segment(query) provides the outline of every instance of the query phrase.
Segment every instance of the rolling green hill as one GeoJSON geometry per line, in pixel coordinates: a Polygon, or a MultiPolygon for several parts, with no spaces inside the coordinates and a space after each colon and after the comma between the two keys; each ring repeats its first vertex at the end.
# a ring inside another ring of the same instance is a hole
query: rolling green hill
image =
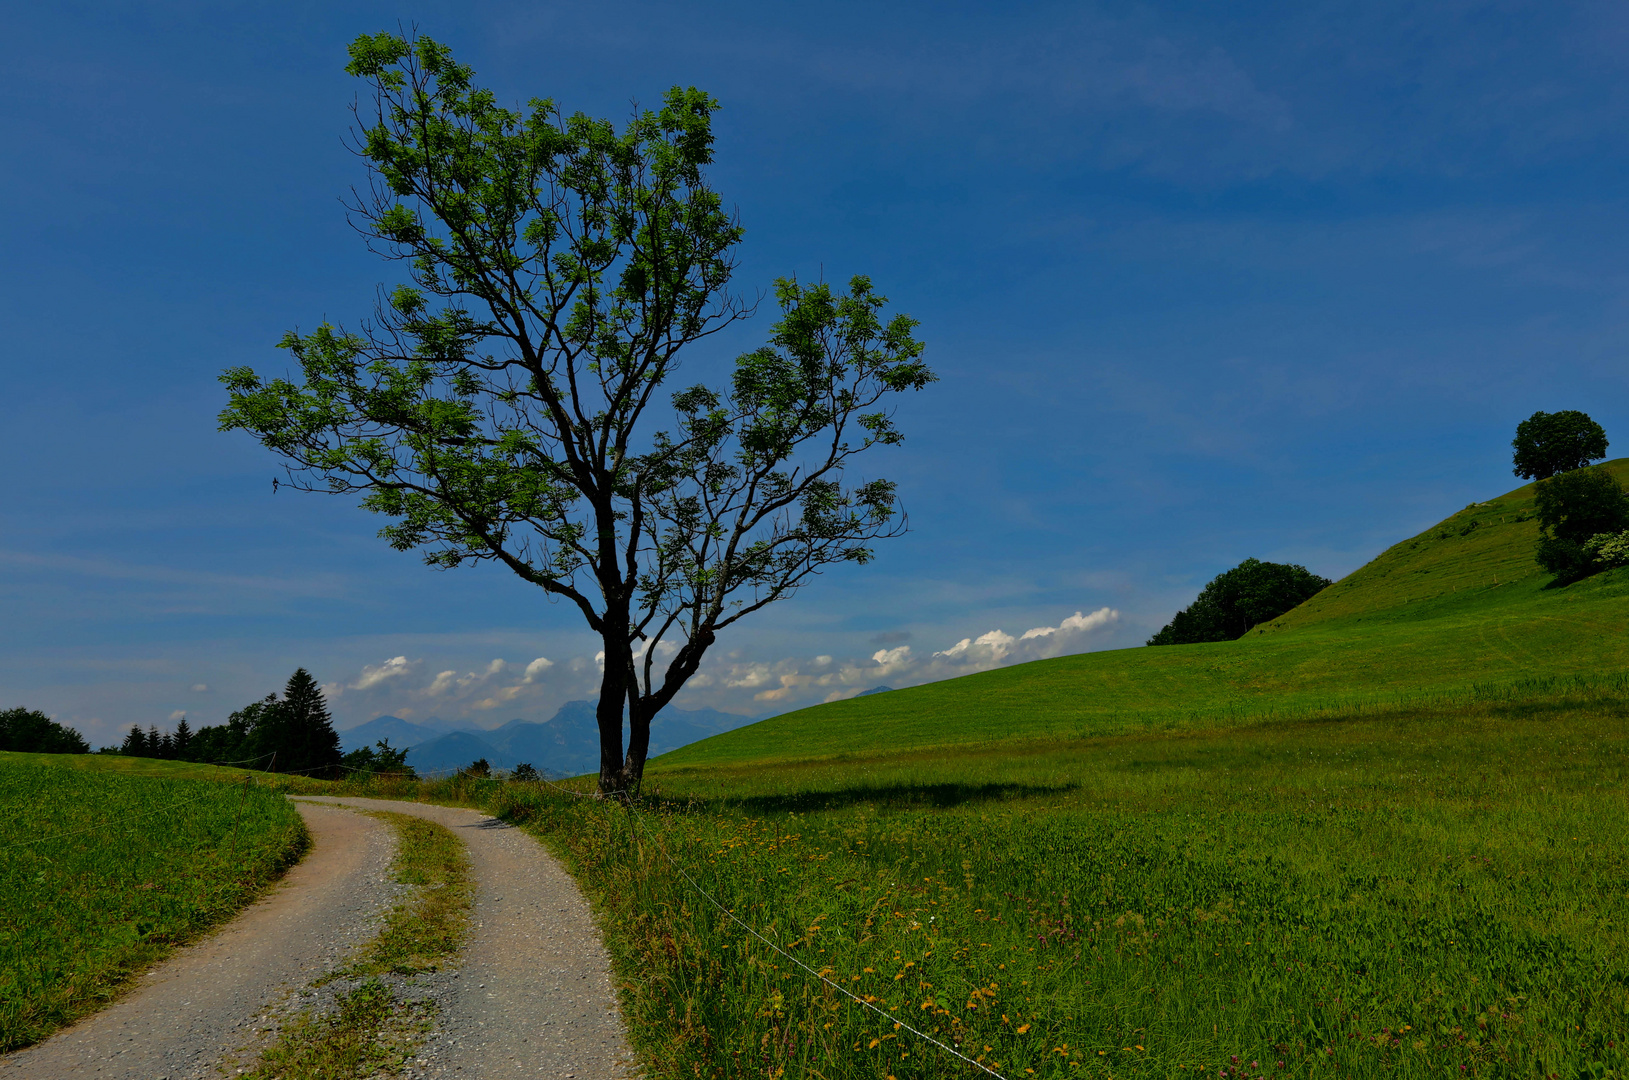
{"type": "MultiPolygon", "coordinates": [[[[1200,728],[1259,719],[1286,718],[1477,697],[1552,694],[1556,679],[1619,683],[1629,666],[1629,567],[1558,589],[1534,563],[1533,489],[1528,485],[1460,511],[1417,536],[1402,541],[1305,604],[1237,642],[1116,650],[1063,657],[800,710],[682,748],[651,763],[653,773],[746,761],[785,761],[882,754],[936,747],[1200,728]]],[[[1606,465],[1622,481],[1629,482],[1629,458],[1606,465]]]]}

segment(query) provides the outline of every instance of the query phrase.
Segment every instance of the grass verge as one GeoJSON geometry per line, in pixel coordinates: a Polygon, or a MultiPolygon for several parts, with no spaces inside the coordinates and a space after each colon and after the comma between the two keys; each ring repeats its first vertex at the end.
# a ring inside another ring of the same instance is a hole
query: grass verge
{"type": "Polygon", "coordinates": [[[1622,1077],[1629,1024],[1629,709],[1603,702],[1560,712],[1489,704],[1395,716],[1211,731],[901,756],[864,765],[741,766],[670,785],[643,810],[643,826],[621,808],[515,784],[462,791],[550,839],[596,901],[619,969],[630,1029],[650,1077],[929,1077],[970,1075],[970,1069],[810,978],[713,908],[675,872],[681,865],[728,909],[837,983],[1008,1076],[1622,1077]]]}
{"type": "Polygon", "coordinates": [[[0,1052],[27,1046],[116,997],[134,974],[160,960],[174,948],[235,914],[299,857],[310,842],[300,818],[286,799],[251,779],[233,785],[199,779],[170,779],[77,768],[54,755],[0,754],[0,1052]]]}
{"type": "Polygon", "coordinates": [[[342,1080],[397,1073],[434,1020],[435,1008],[429,1000],[402,996],[414,976],[438,970],[459,947],[467,930],[474,887],[465,846],[445,827],[418,817],[388,812],[371,812],[394,826],[399,844],[392,870],[397,881],[412,887],[406,898],[387,915],[384,927],[351,964],[319,980],[317,985],[341,984],[326,1007],[306,1009],[281,1027],[276,1044],[266,1050],[248,1075],[259,1080],[342,1080]]]}

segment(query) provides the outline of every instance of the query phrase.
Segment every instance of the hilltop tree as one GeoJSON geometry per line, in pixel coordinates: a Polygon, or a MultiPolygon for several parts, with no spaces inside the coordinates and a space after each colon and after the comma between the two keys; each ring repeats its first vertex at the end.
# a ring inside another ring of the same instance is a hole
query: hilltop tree
{"type": "Polygon", "coordinates": [[[1257,625],[1277,617],[1297,606],[1331,584],[1330,580],[1311,573],[1300,565],[1268,563],[1248,557],[1238,566],[1214,578],[1189,607],[1178,612],[1169,623],[1147,641],[1148,645],[1186,644],[1235,640],[1257,625]]]}
{"type": "Polygon", "coordinates": [[[1539,411],[1518,425],[1512,444],[1514,472],[1518,477],[1543,480],[1562,473],[1583,468],[1607,454],[1608,442],[1603,428],[1582,411],[1566,410],[1551,414],[1539,411]]]}
{"type": "Polygon", "coordinates": [[[496,561],[549,596],[574,605],[603,645],[598,711],[602,791],[623,791],[641,780],[652,719],[694,674],[721,630],[790,595],[831,563],[869,561],[872,541],[904,531],[893,483],[881,479],[851,482],[846,471],[862,451],[901,441],[887,401],[933,380],[908,317],[887,315],[868,278],[854,277],[845,291],[783,278],[774,288],[781,315],[765,346],[737,358],[726,388],[673,386],[681,352],[746,316],[753,308],[727,290],[742,230],[703,175],[712,158],[714,100],[695,88],[669,90],[659,110],[637,112],[622,129],[534,98],[523,111],[504,108],[437,42],[385,33],[353,42],[347,70],[372,88],[356,146],[374,181],[350,206],[355,224],[379,253],[399,261],[411,279],[382,297],[372,320],[351,331],[327,324],[282,339],[302,378],[266,379],[243,367],[221,376],[231,395],[220,426],[247,431],[280,456],[295,488],[362,495],[362,506],[392,520],[380,533],[397,550],[421,549],[432,568],[496,561]]]}
{"type": "Polygon", "coordinates": [[[61,754],[81,754],[89,752],[89,746],[77,730],[58,723],[39,711],[17,707],[0,711],[0,751],[61,754]]]}
{"type": "Polygon", "coordinates": [[[1595,537],[1620,533],[1629,528],[1629,495],[1605,468],[1593,467],[1565,472],[1539,482],[1536,487],[1535,500],[1541,534],[1536,553],[1537,563],[1564,583],[1582,578],[1602,568],[1597,552],[1586,547],[1595,537]]]}
{"type": "Polygon", "coordinates": [[[184,714],[180,718],[173,734],[172,741],[173,752],[175,757],[182,760],[191,760],[190,751],[193,734],[184,714]]]}
{"type": "Polygon", "coordinates": [[[339,735],[334,730],[323,693],[316,681],[304,668],[300,668],[288,679],[282,700],[266,710],[256,734],[256,740],[262,752],[276,751],[276,771],[320,774],[333,772],[342,760],[339,735]]]}

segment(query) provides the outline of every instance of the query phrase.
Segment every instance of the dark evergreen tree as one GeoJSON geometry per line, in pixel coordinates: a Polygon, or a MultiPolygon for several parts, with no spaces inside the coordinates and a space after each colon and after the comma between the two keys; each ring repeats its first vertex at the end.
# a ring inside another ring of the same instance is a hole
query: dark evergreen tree
{"type": "Polygon", "coordinates": [[[121,746],[121,753],[126,756],[139,757],[147,756],[147,736],[138,725],[132,725],[121,746]]]}
{"type": "Polygon", "coordinates": [[[64,754],[89,753],[89,746],[76,730],[57,723],[41,712],[18,707],[0,711],[0,751],[64,754]]]}
{"type": "Polygon", "coordinates": [[[302,667],[290,677],[285,687],[283,701],[275,707],[274,723],[277,730],[278,771],[307,773],[313,775],[337,775],[343,756],[338,735],[333,727],[324,696],[316,680],[302,667]]]}
{"type": "Polygon", "coordinates": [[[1149,645],[1186,644],[1235,640],[1257,625],[1274,619],[1302,603],[1331,584],[1330,580],[1311,573],[1300,565],[1268,563],[1249,557],[1238,566],[1214,578],[1189,607],[1178,612],[1169,624],[1147,641],[1149,645]]]}
{"type": "Polygon", "coordinates": [[[145,756],[156,758],[164,757],[164,742],[163,738],[155,725],[150,725],[147,734],[147,752],[145,756]]]}
{"type": "Polygon", "coordinates": [[[193,760],[190,751],[193,734],[184,714],[179,721],[172,737],[172,748],[173,756],[181,760],[193,760]]]}

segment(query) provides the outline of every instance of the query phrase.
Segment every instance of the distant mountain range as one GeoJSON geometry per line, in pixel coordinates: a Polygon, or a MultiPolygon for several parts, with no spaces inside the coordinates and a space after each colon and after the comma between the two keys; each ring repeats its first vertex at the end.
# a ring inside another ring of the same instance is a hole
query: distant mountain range
{"type": "MultiPolygon", "coordinates": [[[[551,719],[541,722],[516,719],[489,731],[464,722],[455,724],[432,719],[416,722],[385,715],[339,733],[346,752],[387,739],[394,748],[408,747],[410,751],[407,760],[422,776],[448,773],[484,757],[494,769],[509,769],[526,762],[551,777],[572,776],[599,770],[599,738],[593,701],[574,701],[563,704],[551,719]]],[[[650,757],[705,738],[755,722],[759,720],[709,709],[685,710],[666,708],[652,722],[650,757]]]]}

